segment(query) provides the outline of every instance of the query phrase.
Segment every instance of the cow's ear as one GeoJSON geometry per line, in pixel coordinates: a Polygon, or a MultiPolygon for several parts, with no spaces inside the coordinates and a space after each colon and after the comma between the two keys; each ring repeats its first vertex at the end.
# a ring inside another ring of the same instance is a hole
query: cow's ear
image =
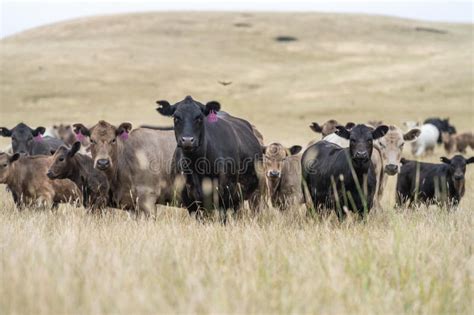
{"type": "Polygon", "coordinates": [[[336,127],[337,130],[336,130],[335,134],[345,139],[349,140],[350,138],[350,131],[349,131],[343,126],[339,125],[337,126],[336,127]]]}
{"type": "Polygon", "coordinates": [[[372,136],[374,140],[382,137],[388,132],[389,128],[389,127],[385,125],[380,125],[382,126],[378,126],[373,132],[372,130],[372,136]]]}
{"type": "Polygon", "coordinates": [[[403,139],[406,141],[412,141],[417,139],[421,133],[421,130],[417,128],[414,128],[407,132],[403,135],[403,139]]]}
{"type": "Polygon", "coordinates": [[[74,124],[73,125],[73,129],[75,134],[81,134],[85,136],[90,137],[90,130],[82,124],[78,123],[74,124]]]}
{"type": "Polygon", "coordinates": [[[55,126],[54,124],[52,128],[56,130],[56,129],[60,128],[56,125],[55,126]]]}
{"type": "Polygon", "coordinates": [[[120,124],[116,131],[116,135],[119,136],[125,133],[128,134],[132,129],[132,124],[127,122],[125,122],[120,124]]]}
{"type": "Polygon", "coordinates": [[[443,163],[448,164],[452,163],[451,162],[451,160],[446,157],[441,157],[440,159],[443,163]]]}
{"type": "Polygon", "coordinates": [[[0,132],[3,137],[11,137],[12,133],[11,130],[7,129],[9,128],[4,127],[0,127],[0,132]]]}
{"type": "Polygon", "coordinates": [[[80,150],[81,146],[81,142],[78,141],[74,143],[68,153],[68,156],[71,157],[72,157],[80,150]]]}
{"type": "Polygon", "coordinates": [[[267,149],[267,146],[261,146],[262,153],[265,154],[267,149]]]}
{"type": "Polygon", "coordinates": [[[468,164],[474,163],[474,157],[471,157],[465,160],[467,165],[468,164]]]}
{"type": "Polygon", "coordinates": [[[289,153],[290,151],[291,155],[295,155],[299,153],[302,149],[302,146],[298,145],[295,145],[289,148],[289,153]]]}
{"type": "Polygon", "coordinates": [[[317,122],[313,122],[309,127],[310,127],[310,129],[317,133],[322,133],[322,128],[317,122]]]}
{"type": "Polygon", "coordinates": [[[206,104],[204,108],[204,115],[206,116],[210,114],[212,112],[216,113],[220,111],[221,107],[220,103],[216,101],[211,101],[207,103],[206,104]]]}
{"type": "Polygon", "coordinates": [[[33,136],[36,137],[45,133],[46,130],[45,127],[38,127],[32,131],[33,136]]]}
{"type": "Polygon", "coordinates": [[[345,126],[346,129],[349,130],[350,130],[355,127],[356,124],[353,122],[347,122],[345,126]]]}
{"type": "Polygon", "coordinates": [[[176,109],[176,107],[174,104],[172,107],[168,101],[164,100],[158,100],[160,101],[156,101],[156,102],[159,106],[156,110],[161,114],[165,116],[172,116],[174,113],[176,109]]]}
{"type": "Polygon", "coordinates": [[[9,162],[10,163],[12,163],[16,161],[20,158],[20,154],[18,153],[13,154],[11,157],[10,155],[9,162]]]}

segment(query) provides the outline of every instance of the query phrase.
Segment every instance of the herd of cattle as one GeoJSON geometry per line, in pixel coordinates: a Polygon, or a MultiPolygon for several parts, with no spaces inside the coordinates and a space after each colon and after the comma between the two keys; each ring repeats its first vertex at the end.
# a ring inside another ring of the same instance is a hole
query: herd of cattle
{"type": "Polygon", "coordinates": [[[0,127],[1,136],[11,138],[11,146],[0,154],[0,183],[5,184],[19,209],[29,206],[55,206],[59,203],[80,203],[87,209],[94,212],[113,207],[147,215],[155,212],[156,204],[180,206],[192,213],[207,213],[203,210],[217,209],[224,213],[228,209],[238,210],[246,200],[250,209],[256,210],[269,204],[282,210],[303,203],[312,211],[323,213],[334,210],[341,219],[349,210],[363,216],[373,207],[379,207],[388,176],[398,175],[396,190],[397,206],[437,203],[456,207],[464,193],[466,165],[474,162],[474,157],[465,158],[461,155],[441,158],[441,163],[424,163],[402,158],[404,144],[410,141],[412,154],[417,157],[431,153],[437,144],[444,144],[447,154],[466,153],[466,147],[474,148],[473,132],[458,133],[447,119],[431,118],[420,125],[412,122],[406,122],[407,132],[393,125],[388,126],[378,121],[361,124],[348,123],[343,126],[333,119],[321,125],[314,123],[309,128],[322,135],[322,140],[309,142],[305,150],[298,144],[288,148],[278,143],[264,144],[262,134],[249,122],[220,110],[220,103],[213,101],[203,105],[189,96],[173,105],[166,101],[159,101],[157,110],[161,115],[173,117],[173,127],[143,126],[134,130],[129,122],[115,126],[102,120],[90,127],[80,124],[54,126],[47,131],[43,126],[33,129],[22,123],[11,129],[0,127]]]}

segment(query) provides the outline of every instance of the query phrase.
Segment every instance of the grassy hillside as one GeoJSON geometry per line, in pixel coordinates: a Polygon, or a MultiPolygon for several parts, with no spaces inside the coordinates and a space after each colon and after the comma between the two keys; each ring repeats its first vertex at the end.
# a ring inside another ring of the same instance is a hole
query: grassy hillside
{"type": "MultiPolygon", "coordinates": [[[[376,16],[287,13],[189,13],[181,12],[122,15],[81,19],[34,29],[0,41],[0,126],[12,127],[21,120],[33,126],[67,122],[92,124],[101,119],[110,121],[170,125],[172,120],[160,117],[155,110],[155,99],[181,100],[188,94],[201,101],[218,100],[227,112],[250,119],[263,133],[267,141],[278,140],[288,145],[305,144],[316,136],[307,126],[313,121],[322,122],[330,118],[361,123],[373,118],[400,125],[403,120],[421,120],[430,116],[449,116],[459,131],[472,130],[474,121],[474,38],[472,25],[433,23],[376,16]],[[298,38],[290,42],[275,41],[279,35],[298,38]],[[222,86],[217,81],[233,81],[230,86],[222,86]]],[[[280,214],[272,209],[222,226],[217,222],[197,223],[183,210],[160,207],[157,220],[135,221],[119,210],[99,219],[71,206],[61,206],[57,212],[16,211],[9,194],[0,185],[0,309],[7,313],[49,314],[208,313],[249,313],[472,314],[474,289],[472,241],[474,237],[474,166],[469,166],[466,183],[466,196],[457,212],[429,208],[394,210],[394,178],[389,179],[382,210],[371,214],[365,223],[348,220],[340,225],[334,217],[322,220],[307,217],[303,207],[280,214]]],[[[439,148],[429,160],[437,161],[444,152],[439,148]]],[[[0,147],[9,142],[0,137],[0,147]]]]}

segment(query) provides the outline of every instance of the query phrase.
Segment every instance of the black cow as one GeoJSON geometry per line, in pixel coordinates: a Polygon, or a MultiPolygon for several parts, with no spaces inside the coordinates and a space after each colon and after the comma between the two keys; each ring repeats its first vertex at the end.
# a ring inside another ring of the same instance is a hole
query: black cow
{"type": "Polygon", "coordinates": [[[441,158],[442,164],[425,163],[421,162],[402,159],[402,166],[397,181],[397,205],[400,206],[404,204],[408,201],[410,205],[417,203],[433,204],[438,203],[455,206],[459,203],[465,192],[465,177],[466,165],[474,162],[474,157],[467,159],[460,155],[456,155],[451,159],[444,157],[441,158]]]}
{"type": "Polygon", "coordinates": [[[22,122],[11,130],[5,127],[0,127],[0,134],[4,137],[11,137],[11,141],[13,153],[18,153],[26,155],[51,155],[52,151],[56,151],[60,146],[65,144],[61,140],[49,137],[43,137],[42,135],[45,131],[45,127],[38,127],[34,130],[22,122]]]}
{"type": "Polygon", "coordinates": [[[245,120],[234,117],[224,112],[220,112],[220,104],[214,101],[208,103],[204,105],[188,96],[182,101],[171,106],[167,101],[159,101],[157,111],[164,116],[172,116],[174,120],[174,127],[177,144],[175,155],[175,162],[178,170],[186,176],[186,184],[182,194],[182,202],[188,209],[190,213],[203,209],[218,209],[224,212],[228,207],[238,211],[242,200],[249,200],[252,206],[257,206],[260,187],[256,167],[262,160],[262,150],[251,124],[245,120]]]}
{"type": "MultiPolygon", "coordinates": [[[[362,216],[371,209],[377,182],[374,166],[371,160],[373,148],[373,141],[385,135],[389,128],[384,125],[378,127],[374,130],[364,125],[358,124],[350,131],[342,126],[337,126],[336,134],[350,141],[349,148],[342,148],[337,145],[323,140],[311,145],[304,153],[302,159],[303,179],[308,188],[311,199],[315,209],[319,211],[323,208],[336,209],[340,220],[344,217],[343,207],[357,213],[362,216]],[[338,191],[335,198],[334,187],[338,191]]],[[[308,205],[308,196],[304,196],[308,205]]]]}
{"type": "Polygon", "coordinates": [[[449,118],[442,119],[440,118],[429,118],[424,121],[424,124],[433,124],[439,131],[439,136],[437,141],[438,145],[442,143],[442,132],[446,132],[450,134],[456,134],[456,131],[457,132],[455,127],[449,123],[449,118]]]}

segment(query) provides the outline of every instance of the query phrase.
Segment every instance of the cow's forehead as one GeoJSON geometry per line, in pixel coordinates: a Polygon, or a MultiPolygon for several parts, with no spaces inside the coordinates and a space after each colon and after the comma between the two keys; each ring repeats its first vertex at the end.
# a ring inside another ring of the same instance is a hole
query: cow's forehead
{"type": "Polygon", "coordinates": [[[91,128],[91,136],[97,138],[104,138],[115,137],[116,133],[116,127],[104,121],[100,121],[100,122],[91,128]]]}
{"type": "Polygon", "coordinates": [[[451,165],[459,167],[466,165],[466,161],[465,161],[464,157],[457,155],[451,159],[451,165]]]}
{"type": "Polygon", "coordinates": [[[23,123],[21,123],[12,129],[12,133],[16,136],[28,135],[32,134],[32,130],[30,127],[23,123]]]}
{"type": "Polygon", "coordinates": [[[391,126],[390,126],[389,130],[383,138],[387,144],[398,144],[399,142],[403,142],[403,135],[402,131],[398,128],[391,126]]]}
{"type": "Polygon", "coordinates": [[[195,102],[183,101],[179,103],[178,102],[176,112],[178,112],[184,114],[192,114],[201,113],[201,107],[195,102]]]}
{"type": "Polygon", "coordinates": [[[65,155],[63,154],[67,153],[68,149],[66,147],[62,146],[56,150],[55,156],[65,155]]]}
{"type": "Polygon", "coordinates": [[[270,144],[265,151],[265,155],[270,158],[285,158],[287,154],[285,149],[282,145],[277,143],[272,143],[274,144],[270,144]]]}
{"type": "Polygon", "coordinates": [[[372,132],[370,128],[364,125],[357,125],[350,131],[351,133],[351,138],[367,138],[372,136],[372,132]]]}

